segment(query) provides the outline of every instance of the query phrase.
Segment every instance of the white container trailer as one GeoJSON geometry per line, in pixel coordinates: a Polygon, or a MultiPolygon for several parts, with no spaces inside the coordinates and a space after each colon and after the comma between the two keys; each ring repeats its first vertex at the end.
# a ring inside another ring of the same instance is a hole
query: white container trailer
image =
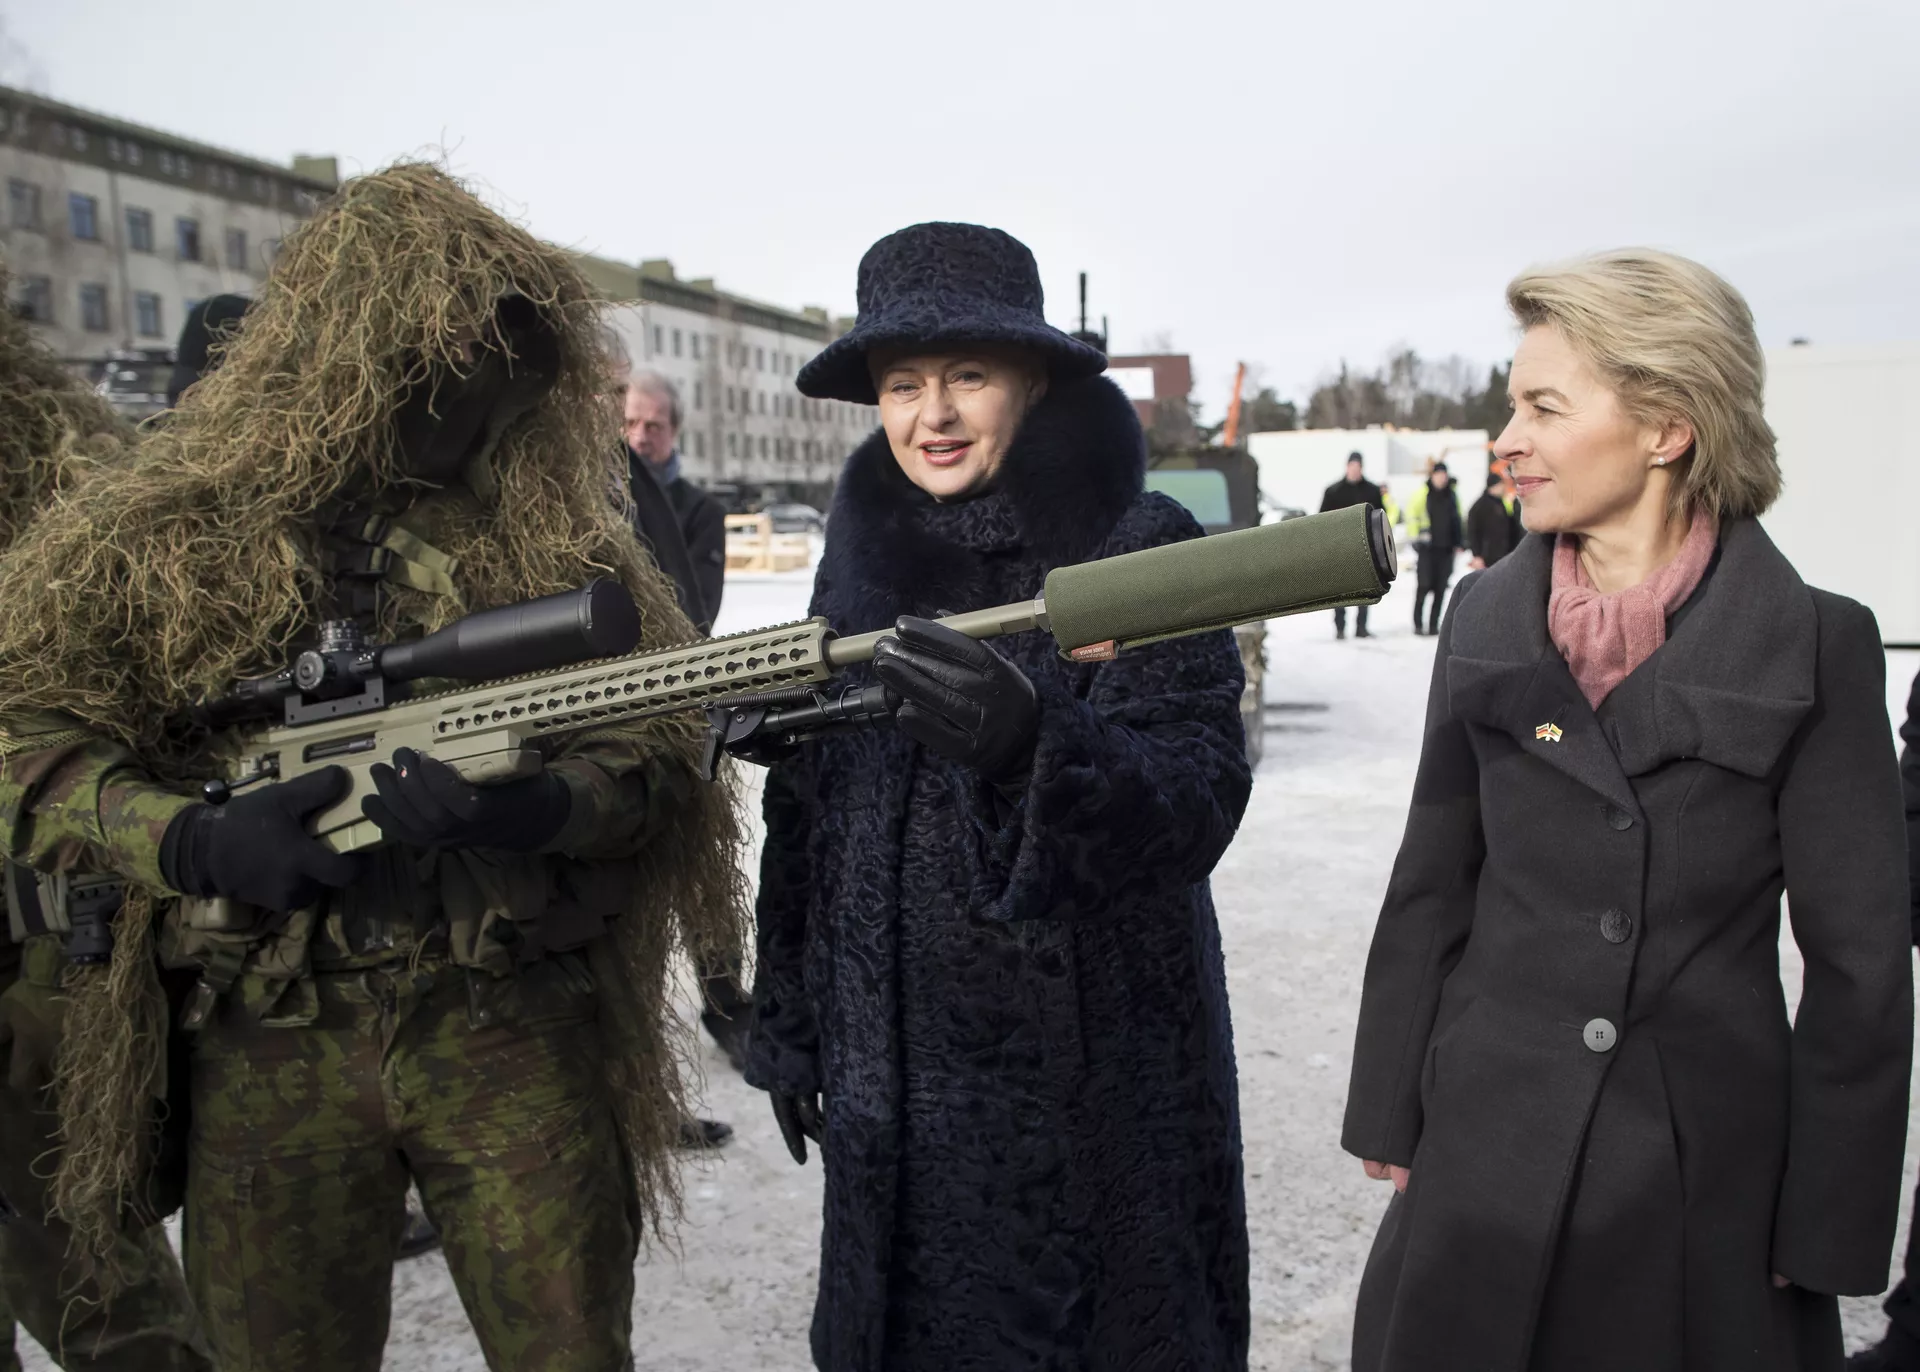
{"type": "Polygon", "coordinates": [[[1782,498],[1761,522],[1807,583],[1859,600],[1873,611],[1886,644],[1920,647],[1920,425],[1913,421],[1913,403],[1920,394],[1920,343],[1847,346],[1799,346],[1768,351],[1766,415],[1776,434],[1785,484],[1782,498]]]}
{"type": "Polygon", "coordinates": [[[1374,428],[1362,430],[1326,429],[1258,432],[1247,436],[1247,449],[1258,465],[1263,504],[1317,513],[1326,487],[1343,478],[1349,453],[1361,452],[1367,479],[1387,485],[1402,506],[1425,480],[1431,463],[1444,460],[1462,491],[1462,511],[1484,490],[1488,439],[1485,430],[1449,430],[1421,431],[1374,428]]]}

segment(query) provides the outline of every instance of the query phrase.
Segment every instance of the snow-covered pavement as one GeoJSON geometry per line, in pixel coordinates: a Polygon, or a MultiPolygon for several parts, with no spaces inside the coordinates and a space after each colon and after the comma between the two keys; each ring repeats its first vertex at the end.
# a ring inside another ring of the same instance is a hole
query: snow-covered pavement
{"type": "MultiPolygon", "coordinates": [[[[1230,971],[1242,1094],[1253,1261],[1253,1367],[1278,1372],[1345,1368],[1353,1292],[1387,1192],[1337,1147],[1358,994],[1371,927],[1399,839],[1415,764],[1434,641],[1410,633],[1410,576],[1373,615],[1373,640],[1335,642],[1329,614],[1274,622],[1269,640],[1266,753],[1240,834],[1213,877],[1230,971]]],[[[638,1269],[635,1311],[636,1366],[644,1372],[798,1372],[807,1367],[806,1336],[815,1277],[820,1170],[790,1162],[761,1093],[748,1089],[708,1044],[702,1111],[735,1124],[737,1137],[720,1155],[688,1165],[685,1216],[676,1251],[650,1252],[638,1269]]],[[[389,1366],[397,1372],[476,1372],[484,1366],[442,1261],[435,1255],[402,1266],[397,1274],[389,1366]]],[[[794,575],[729,578],[721,633],[803,615],[809,578],[794,575]]],[[[1895,654],[1889,665],[1889,707],[1900,708],[1920,654],[1895,654]]],[[[1878,1333],[1877,1301],[1847,1301],[1854,1341],[1878,1333]]],[[[1798,965],[1787,942],[1789,986],[1798,981],[1798,965]]]]}

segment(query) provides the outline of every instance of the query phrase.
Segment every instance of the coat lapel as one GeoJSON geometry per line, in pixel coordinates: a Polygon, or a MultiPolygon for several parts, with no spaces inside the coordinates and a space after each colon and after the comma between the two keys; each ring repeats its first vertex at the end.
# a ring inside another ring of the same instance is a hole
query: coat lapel
{"type": "Polygon", "coordinates": [[[1813,703],[1818,621],[1808,589],[1754,519],[1738,519],[1723,528],[1718,564],[1668,641],[1604,701],[1596,717],[1547,633],[1546,611],[1550,587],[1552,539],[1537,534],[1475,581],[1455,613],[1447,672],[1449,699],[1456,716],[1511,734],[1522,748],[1634,814],[1640,813],[1630,780],[1674,760],[1697,759],[1758,779],[1770,773],[1813,703]]]}
{"type": "Polygon", "coordinates": [[[1602,704],[1600,717],[1616,742],[1626,774],[1636,777],[1674,760],[1697,758],[1756,780],[1770,773],[1813,704],[1818,645],[1818,617],[1807,587],[1755,519],[1731,521],[1722,532],[1719,562],[1667,642],[1602,704]]]}
{"type": "Polygon", "coordinates": [[[1641,812],[1626,772],[1547,632],[1546,609],[1551,570],[1552,538],[1537,535],[1526,537],[1516,551],[1474,579],[1472,592],[1461,597],[1454,612],[1447,667],[1448,698],[1455,716],[1510,734],[1522,749],[1638,817],[1641,812]]]}

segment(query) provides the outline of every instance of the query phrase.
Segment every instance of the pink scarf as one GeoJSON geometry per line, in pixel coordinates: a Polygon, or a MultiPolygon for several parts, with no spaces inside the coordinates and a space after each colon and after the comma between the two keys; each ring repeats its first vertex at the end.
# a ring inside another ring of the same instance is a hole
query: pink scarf
{"type": "Polygon", "coordinates": [[[1554,553],[1548,614],[1549,635],[1566,659],[1575,681],[1596,711],[1609,694],[1664,643],[1667,616],[1685,602],[1702,581],[1717,542],[1717,519],[1696,513],[1680,551],[1674,559],[1638,585],[1607,595],[1595,589],[1579,558],[1579,537],[1559,534],[1554,553]]]}

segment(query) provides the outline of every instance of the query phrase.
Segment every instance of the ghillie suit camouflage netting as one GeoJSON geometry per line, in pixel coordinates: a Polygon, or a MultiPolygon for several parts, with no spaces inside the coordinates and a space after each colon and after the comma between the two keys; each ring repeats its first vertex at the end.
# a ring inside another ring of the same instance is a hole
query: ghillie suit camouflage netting
{"type": "MultiPolygon", "coordinates": [[[[58,710],[134,749],[164,782],[184,784],[212,773],[210,746],[168,727],[185,702],[284,664],[292,644],[313,637],[322,590],[311,540],[315,513],[336,496],[409,488],[393,420],[402,396],[436,364],[465,374],[462,341],[483,337],[498,300],[516,293],[534,304],[557,334],[559,380],[464,483],[421,491],[404,515],[407,528],[458,561],[458,600],[394,586],[380,636],[407,622],[434,629],[467,611],[564,590],[611,572],[632,590],[643,615],[643,649],[693,638],[671,590],[610,502],[608,470],[618,431],[607,397],[597,307],[569,257],[501,218],[437,167],[407,163],[353,181],[289,238],[223,362],[141,446],[139,461],[83,484],[0,562],[0,713],[58,710]]],[[[684,1106],[681,1080],[687,1037],[669,1003],[668,965],[677,948],[711,959],[738,953],[747,911],[736,806],[726,785],[693,785],[631,871],[631,907],[590,955],[601,980],[609,1087],[645,1214],[656,1234],[678,1209],[670,1150],[684,1106]]],[[[65,1149],[53,1196],[84,1247],[103,1254],[118,1209],[148,1160],[150,1099],[163,1065],[165,1006],[154,973],[154,894],[134,891],[118,921],[114,958],[106,969],[72,969],[69,1029],[58,1072],[65,1149]]],[[[681,714],[623,728],[693,765],[702,745],[701,721],[681,714]]]]}
{"type": "MultiPolygon", "coordinates": [[[[134,438],[131,428],[87,385],[61,366],[53,354],[31,337],[27,323],[0,306],[0,548],[7,546],[57,489],[67,487],[88,470],[123,454],[134,438]]],[[[6,297],[7,273],[0,264],[0,301],[6,297]]]]}

